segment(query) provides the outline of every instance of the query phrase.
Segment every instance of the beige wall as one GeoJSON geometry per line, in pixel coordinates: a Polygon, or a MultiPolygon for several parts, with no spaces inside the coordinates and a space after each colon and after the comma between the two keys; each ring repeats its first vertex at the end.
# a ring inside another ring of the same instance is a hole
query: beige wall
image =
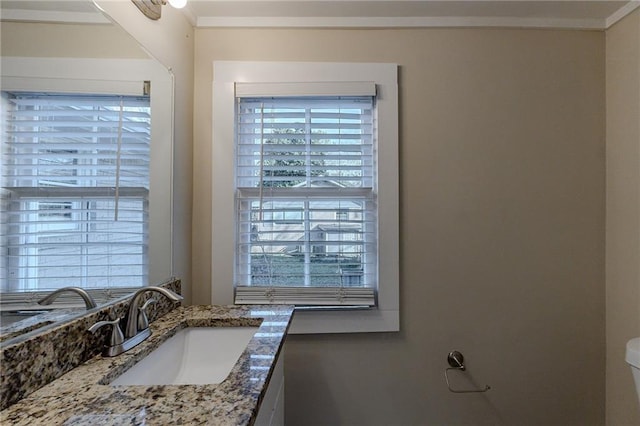
{"type": "Polygon", "coordinates": [[[212,60],[275,60],[397,62],[400,66],[401,332],[385,334],[290,336],[287,341],[286,421],[292,425],[415,425],[419,424],[600,425],[604,423],[605,303],[604,297],[605,129],[605,38],[603,32],[470,29],[305,30],[197,29],[195,36],[193,303],[210,303],[211,213],[211,120],[212,60]],[[471,377],[480,385],[489,384],[493,389],[485,394],[460,395],[447,392],[443,375],[448,351],[455,349],[464,352],[471,377]]]}
{"type": "Polygon", "coordinates": [[[1,38],[1,56],[50,57],[97,58],[148,59],[148,55],[140,48],[137,42],[117,25],[97,24],[61,24],[14,22],[2,22],[0,26],[1,38]]]}
{"type": "Polygon", "coordinates": [[[630,369],[624,361],[626,342],[631,338],[640,336],[640,9],[636,11],[606,31],[606,65],[607,151],[606,247],[606,325],[607,342],[606,383],[606,413],[607,425],[640,425],[640,410],[630,369]]]}

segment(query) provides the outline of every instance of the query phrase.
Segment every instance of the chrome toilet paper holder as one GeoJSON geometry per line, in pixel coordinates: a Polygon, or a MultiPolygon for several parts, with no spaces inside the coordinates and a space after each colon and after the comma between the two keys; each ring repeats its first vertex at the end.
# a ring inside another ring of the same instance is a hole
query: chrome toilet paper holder
{"type": "Polygon", "coordinates": [[[480,389],[458,390],[452,388],[449,381],[448,372],[452,370],[466,371],[466,368],[464,364],[464,356],[458,351],[452,351],[448,354],[447,361],[450,367],[445,369],[445,378],[447,386],[450,391],[454,393],[479,393],[486,392],[491,389],[489,385],[485,385],[484,389],[480,389]]]}

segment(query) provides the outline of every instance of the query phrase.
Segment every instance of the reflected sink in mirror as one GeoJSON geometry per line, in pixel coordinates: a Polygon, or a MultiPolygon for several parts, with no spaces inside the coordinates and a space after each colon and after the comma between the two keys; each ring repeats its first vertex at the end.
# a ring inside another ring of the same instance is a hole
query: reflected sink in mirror
{"type": "Polygon", "coordinates": [[[44,314],[49,312],[49,310],[17,310],[13,311],[2,311],[0,314],[0,327],[8,326],[20,321],[39,315],[44,314]]]}
{"type": "Polygon", "coordinates": [[[54,323],[56,320],[49,315],[52,310],[11,310],[0,312],[0,343],[19,335],[27,333],[40,328],[54,323]]]}
{"type": "Polygon", "coordinates": [[[120,385],[142,385],[217,384],[224,381],[256,332],[259,327],[189,327],[181,330],[164,342],[156,349],[109,384],[113,386],[120,385]]]}

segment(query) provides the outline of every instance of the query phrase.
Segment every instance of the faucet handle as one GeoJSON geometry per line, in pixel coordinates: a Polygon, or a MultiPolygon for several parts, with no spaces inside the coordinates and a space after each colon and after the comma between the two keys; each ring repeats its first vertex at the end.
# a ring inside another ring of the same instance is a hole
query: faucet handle
{"type": "Polygon", "coordinates": [[[149,328],[148,316],[146,311],[151,303],[156,303],[156,299],[150,298],[140,307],[138,311],[137,326],[139,331],[149,328]]]}
{"type": "Polygon", "coordinates": [[[124,342],[124,336],[121,329],[119,325],[120,319],[119,317],[114,320],[110,321],[106,320],[104,321],[100,321],[94,324],[87,330],[94,334],[95,334],[97,330],[104,326],[111,325],[112,327],[112,332],[110,338],[110,342],[109,346],[113,346],[120,345],[124,342]]]}

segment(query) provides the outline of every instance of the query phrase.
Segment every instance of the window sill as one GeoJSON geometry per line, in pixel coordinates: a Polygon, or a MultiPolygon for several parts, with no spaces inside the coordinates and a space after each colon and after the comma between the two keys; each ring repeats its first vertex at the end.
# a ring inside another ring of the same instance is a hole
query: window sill
{"type": "Polygon", "coordinates": [[[390,332],[399,331],[399,310],[383,310],[375,308],[369,309],[344,309],[334,310],[322,309],[318,310],[296,309],[291,326],[289,330],[289,334],[313,334],[346,333],[390,332]]]}

